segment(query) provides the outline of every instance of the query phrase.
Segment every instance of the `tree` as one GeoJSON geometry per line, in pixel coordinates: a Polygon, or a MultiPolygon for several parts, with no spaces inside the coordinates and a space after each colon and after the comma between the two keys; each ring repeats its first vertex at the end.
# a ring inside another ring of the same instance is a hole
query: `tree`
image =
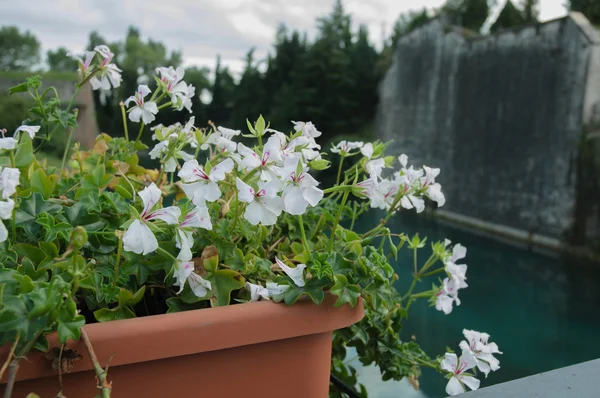
{"type": "MultiPolygon", "coordinates": [[[[227,67],[222,67],[220,55],[217,55],[217,58],[215,70],[215,76],[211,91],[212,96],[212,100],[208,107],[208,116],[212,122],[218,125],[223,124],[229,124],[231,116],[231,111],[233,107],[233,95],[235,88],[235,82],[227,67]]],[[[243,112],[245,110],[237,110],[243,112]]]]}
{"type": "Polygon", "coordinates": [[[596,25],[600,25],[600,2],[597,0],[570,0],[568,6],[571,11],[578,11],[584,14],[588,19],[592,23],[596,25]]]}
{"type": "Polygon", "coordinates": [[[523,13],[524,19],[526,23],[534,23],[538,21],[539,13],[539,0],[521,0],[521,8],[523,9],[523,13]]]}
{"type": "Polygon", "coordinates": [[[77,67],[75,61],[67,55],[69,51],[64,47],[60,47],[53,51],[48,49],[47,56],[47,61],[49,68],[53,71],[75,71],[77,67]]]}
{"type": "Polygon", "coordinates": [[[265,112],[265,105],[264,100],[265,96],[265,92],[262,75],[258,69],[257,65],[254,60],[254,47],[248,51],[246,58],[246,65],[239,82],[236,86],[233,93],[233,109],[236,111],[232,113],[231,123],[234,128],[243,128],[246,124],[246,119],[253,121],[257,119],[261,113],[265,112]]]}
{"type": "Polygon", "coordinates": [[[450,19],[451,23],[461,26],[474,31],[478,33],[489,16],[490,6],[489,0],[448,0],[442,9],[450,19]]]}
{"type": "Polygon", "coordinates": [[[514,5],[511,0],[507,0],[506,4],[500,13],[496,21],[492,24],[490,29],[492,33],[503,29],[521,25],[525,23],[525,18],[522,12],[518,9],[514,5]]]}
{"type": "Polygon", "coordinates": [[[411,11],[409,13],[401,14],[399,18],[395,22],[391,38],[392,43],[392,47],[395,49],[398,41],[401,37],[408,34],[417,28],[427,23],[432,19],[429,15],[426,8],[423,8],[423,10],[419,12],[411,11]]]}
{"type": "Polygon", "coordinates": [[[40,44],[36,37],[31,32],[27,31],[21,32],[16,26],[5,26],[0,29],[0,70],[24,70],[28,71],[39,65],[41,60],[40,44]]]}

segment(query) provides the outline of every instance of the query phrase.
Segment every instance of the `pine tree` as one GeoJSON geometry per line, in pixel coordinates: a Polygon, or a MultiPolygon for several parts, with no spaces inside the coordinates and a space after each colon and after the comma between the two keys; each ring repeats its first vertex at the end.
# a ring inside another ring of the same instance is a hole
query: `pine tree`
{"type": "Polygon", "coordinates": [[[487,0],[448,0],[444,7],[442,9],[450,19],[452,24],[458,25],[474,31],[478,33],[489,16],[490,8],[487,0]]]}
{"type": "Polygon", "coordinates": [[[525,23],[525,18],[522,12],[518,9],[514,5],[511,0],[507,0],[506,4],[500,13],[496,21],[492,25],[490,29],[493,32],[512,27],[521,25],[525,23]]]}
{"type": "Polygon", "coordinates": [[[592,23],[596,25],[600,25],[600,1],[596,0],[569,0],[569,9],[572,11],[578,11],[584,14],[588,19],[592,23]]]}
{"type": "Polygon", "coordinates": [[[534,23],[538,21],[539,13],[539,0],[521,0],[521,7],[523,10],[523,14],[525,23],[534,23]]]}

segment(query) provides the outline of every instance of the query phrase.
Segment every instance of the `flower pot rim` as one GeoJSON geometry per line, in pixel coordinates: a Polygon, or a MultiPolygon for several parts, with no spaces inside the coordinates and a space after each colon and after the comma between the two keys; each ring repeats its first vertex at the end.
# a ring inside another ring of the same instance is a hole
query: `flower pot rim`
{"type": "MultiPolygon", "coordinates": [[[[364,315],[364,303],[360,297],[356,307],[351,307],[347,304],[341,307],[333,307],[337,297],[328,294],[321,305],[317,305],[307,300],[300,301],[291,306],[264,301],[188,311],[92,324],[84,326],[100,363],[104,366],[110,361],[111,367],[237,347],[302,336],[329,332],[349,326],[361,320],[364,315]]],[[[45,353],[33,350],[28,357],[29,361],[20,361],[20,368],[17,374],[17,381],[57,375],[52,369],[49,361],[44,358],[45,353]]],[[[83,342],[69,340],[66,347],[77,350],[84,358],[80,361],[76,362],[72,372],[90,371],[94,368],[89,360],[83,342]]],[[[60,346],[55,332],[48,336],[50,349],[60,346]]],[[[6,358],[10,347],[5,346],[0,349],[0,357],[3,362],[6,358]]],[[[7,381],[5,376],[1,382],[7,381]]]]}

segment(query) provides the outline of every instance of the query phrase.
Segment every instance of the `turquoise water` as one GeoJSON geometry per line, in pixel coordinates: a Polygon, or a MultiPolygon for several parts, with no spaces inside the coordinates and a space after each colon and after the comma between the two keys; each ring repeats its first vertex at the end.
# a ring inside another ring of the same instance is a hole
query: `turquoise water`
{"type": "MultiPolygon", "coordinates": [[[[489,333],[504,354],[499,356],[501,369],[482,381],[483,387],[582,362],[600,357],[600,264],[591,264],[577,259],[538,253],[450,227],[425,218],[403,214],[390,221],[391,232],[405,232],[411,237],[415,232],[432,240],[450,239],[467,247],[468,287],[458,293],[462,303],[446,316],[422,300],[413,304],[402,334],[405,341],[415,334],[422,348],[432,357],[444,353],[446,345],[458,350],[463,327],[489,333]]],[[[352,363],[359,368],[361,382],[365,384],[371,398],[445,397],[444,389],[446,381],[441,374],[425,369],[420,380],[421,389],[417,393],[405,382],[381,382],[378,369],[361,367],[355,359],[352,363]]],[[[412,253],[404,248],[394,266],[400,277],[398,286],[404,292],[411,281],[412,253]]],[[[379,215],[370,214],[359,222],[365,230],[378,221],[379,215]]],[[[429,290],[432,278],[422,283],[418,291],[429,290]]],[[[429,253],[422,253],[425,260],[429,253]]]]}

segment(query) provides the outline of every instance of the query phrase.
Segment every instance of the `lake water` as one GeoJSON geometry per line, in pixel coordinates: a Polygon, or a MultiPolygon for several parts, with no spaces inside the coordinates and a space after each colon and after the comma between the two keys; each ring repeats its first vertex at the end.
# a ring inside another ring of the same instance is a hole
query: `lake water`
{"type": "MultiPolygon", "coordinates": [[[[499,356],[501,369],[481,381],[483,387],[586,361],[600,357],[600,264],[592,264],[578,259],[538,253],[447,226],[427,218],[402,214],[390,221],[389,226],[393,233],[405,232],[411,237],[415,232],[434,240],[450,239],[454,243],[462,243],[468,250],[465,262],[469,266],[467,274],[468,287],[458,293],[462,303],[447,316],[431,307],[424,299],[413,303],[401,337],[406,341],[414,334],[422,348],[432,357],[445,352],[445,346],[451,346],[458,352],[463,328],[488,332],[504,354],[499,356]]],[[[378,370],[373,367],[362,367],[356,359],[349,361],[359,369],[361,382],[368,388],[370,398],[446,397],[444,390],[447,379],[429,369],[424,369],[420,381],[421,389],[415,392],[406,381],[381,381],[378,370]]],[[[405,292],[411,281],[412,252],[404,248],[394,266],[400,277],[398,283],[400,291],[405,292]]],[[[371,214],[360,221],[360,226],[366,230],[377,223],[380,214],[371,214]]],[[[429,290],[434,276],[421,283],[415,291],[429,290]]],[[[428,257],[429,253],[423,253],[423,261],[428,257]]]]}

